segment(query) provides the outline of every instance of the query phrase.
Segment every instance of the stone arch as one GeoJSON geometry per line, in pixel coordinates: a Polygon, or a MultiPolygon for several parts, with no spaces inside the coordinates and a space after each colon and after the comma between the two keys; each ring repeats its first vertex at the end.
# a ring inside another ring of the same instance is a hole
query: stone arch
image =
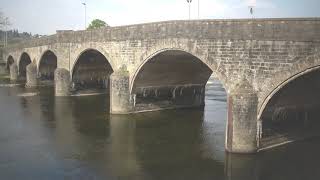
{"type": "Polygon", "coordinates": [[[19,77],[23,79],[26,78],[26,66],[31,63],[32,63],[32,61],[29,54],[25,52],[23,52],[20,57],[19,59],[18,70],[19,77]]]}
{"type": "Polygon", "coordinates": [[[312,67],[305,70],[297,74],[295,74],[287,79],[276,87],[263,101],[260,108],[259,107],[258,115],[257,115],[259,120],[260,119],[262,115],[262,114],[270,100],[271,100],[273,96],[288,84],[291,82],[292,82],[298,78],[309,73],[320,69],[320,65],[318,66],[312,67]]]}
{"type": "Polygon", "coordinates": [[[6,60],[6,68],[9,72],[10,71],[10,67],[15,61],[12,55],[9,55],[6,60]]]}
{"type": "Polygon", "coordinates": [[[52,48],[44,48],[46,49],[41,49],[40,48],[41,52],[37,58],[38,59],[37,64],[37,68],[39,71],[39,65],[40,67],[41,60],[45,54],[48,54],[46,53],[50,52],[56,56],[58,60],[59,58],[58,56],[59,54],[56,49],[52,48]]]}
{"type": "Polygon", "coordinates": [[[320,59],[318,55],[313,55],[299,60],[289,68],[278,73],[276,73],[273,82],[269,79],[264,83],[268,88],[260,95],[262,99],[258,108],[257,117],[262,126],[261,127],[262,138],[267,140],[275,136],[275,143],[277,143],[277,137],[287,137],[293,141],[296,140],[296,137],[303,138],[311,137],[316,135],[320,126],[318,122],[320,107],[318,100],[320,97],[319,93],[320,89],[319,79],[320,75],[320,59]]]}
{"type": "Polygon", "coordinates": [[[108,83],[109,85],[109,77],[113,72],[113,68],[106,56],[99,51],[95,49],[91,48],[87,48],[89,49],[86,49],[80,53],[72,67],[71,72],[71,80],[73,84],[75,90],[81,89],[92,88],[101,88],[106,89],[104,88],[109,88],[108,83]]]}
{"type": "Polygon", "coordinates": [[[38,74],[39,75],[41,79],[53,80],[54,78],[54,72],[57,67],[57,57],[55,53],[53,51],[48,49],[49,50],[44,51],[40,57],[39,61],[37,66],[38,74]]]}
{"type": "MultiPolygon", "coordinates": [[[[212,68],[207,63],[191,53],[182,49],[176,48],[166,48],[155,52],[142,61],[131,77],[129,88],[130,93],[133,97],[136,109],[138,110],[148,104],[147,109],[151,111],[154,110],[189,107],[200,107],[205,105],[205,88],[208,80],[213,72],[212,68]]],[[[221,82],[218,75],[217,79],[221,82]]]]}
{"type": "Polygon", "coordinates": [[[72,72],[75,70],[73,70],[76,64],[79,59],[80,56],[84,53],[90,50],[92,50],[96,51],[100,53],[107,59],[109,64],[111,65],[112,69],[114,69],[116,68],[116,64],[114,61],[115,57],[114,59],[113,55],[106,51],[102,46],[103,45],[93,45],[91,42],[90,44],[82,46],[79,48],[72,49],[73,53],[71,54],[70,65],[70,73],[72,77],[72,72]]]}
{"type": "Polygon", "coordinates": [[[132,91],[134,82],[138,74],[143,66],[151,59],[157,55],[166,51],[181,51],[189,54],[193,56],[199,60],[203,63],[209,68],[210,68],[212,72],[215,76],[222,84],[223,88],[227,91],[228,88],[227,83],[227,79],[222,72],[221,74],[220,71],[217,65],[215,64],[210,65],[208,62],[208,55],[206,54],[201,53],[197,52],[194,50],[187,50],[186,48],[178,47],[167,47],[165,46],[158,49],[153,49],[149,51],[148,51],[141,55],[138,65],[133,71],[132,75],[130,79],[130,94],[132,91]]]}
{"type": "Polygon", "coordinates": [[[278,72],[273,76],[278,78],[269,78],[264,82],[263,83],[263,88],[267,88],[259,95],[261,98],[258,108],[258,111],[257,118],[260,119],[262,114],[268,103],[275,94],[289,83],[302,76],[311,72],[318,70],[320,67],[320,55],[315,55],[307,57],[305,61],[301,62],[302,60],[297,61],[293,66],[285,70],[278,72]]]}

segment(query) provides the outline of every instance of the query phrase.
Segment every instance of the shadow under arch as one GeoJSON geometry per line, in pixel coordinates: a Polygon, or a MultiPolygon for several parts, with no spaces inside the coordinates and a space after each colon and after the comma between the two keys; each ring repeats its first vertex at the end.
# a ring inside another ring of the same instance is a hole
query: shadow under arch
{"type": "Polygon", "coordinates": [[[214,70],[210,65],[199,56],[194,53],[188,51],[184,49],[178,48],[163,48],[153,52],[150,54],[145,55],[142,57],[142,61],[138,67],[135,71],[133,75],[130,79],[130,93],[131,95],[134,84],[136,78],[139,73],[143,67],[149,60],[162,53],[169,51],[177,51],[184,52],[184,53],[192,55],[204,64],[210,69],[217,80],[219,80],[221,83],[224,89],[227,89],[226,82],[225,78],[219,73],[214,70]]]}
{"type": "Polygon", "coordinates": [[[169,109],[191,107],[200,107],[204,106],[205,90],[206,84],[213,72],[209,65],[193,54],[180,49],[163,49],[153,54],[143,61],[133,76],[131,81],[130,90],[134,98],[134,106],[137,111],[148,111],[165,109],[169,109]]]}
{"type": "Polygon", "coordinates": [[[271,99],[275,94],[289,83],[302,76],[308,73],[319,70],[320,68],[320,64],[319,66],[315,66],[310,68],[308,68],[288,78],[280,84],[274,89],[269,94],[263,101],[261,107],[259,109],[257,119],[260,119],[264,110],[271,99]]]}
{"type": "Polygon", "coordinates": [[[71,73],[71,77],[74,91],[80,90],[91,89],[105,89],[109,88],[109,78],[113,71],[112,66],[106,56],[98,50],[89,48],[81,52],[77,58],[72,68],[71,73]]]}
{"type": "Polygon", "coordinates": [[[283,138],[287,141],[295,141],[295,140],[313,136],[318,136],[317,130],[320,126],[320,124],[315,121],[319,118],[320,103],[318,103],[320,87],[319,83],[317,82],[320,77],[320,66],[315,66],[306,69],[288,78],[280,84],[267,96],[258,112],[258,117],[262,122],[262,147],[266,147],[273,144],[277,144],[284,141],[283,138]]]}
{"type": "Polygon", "coordinates": [[[15,62],[13,56],[11,55],[9,55],[6,62],[6,68],[9,73],[10,71],[10,66],[15,62]]]}
{"type": "Polygon", "coordinates": [[[19,78],[24,79],[26,78],[26,69],[27,65],[29,65],[32,61],[29,54],[25,52],[23,52],[20,57],[19,62],[18,71],[19,69],[19,78]]]}
{"type": "Polygon", "coordinates": [[[50,50],[46,50],[42,55],[39,62],[38,67],[38,72],[41,80],[49,80],[53,81],[54,79],[54,71],[56,70],[57,66],[57,57],[54,52],[50,50]]]}

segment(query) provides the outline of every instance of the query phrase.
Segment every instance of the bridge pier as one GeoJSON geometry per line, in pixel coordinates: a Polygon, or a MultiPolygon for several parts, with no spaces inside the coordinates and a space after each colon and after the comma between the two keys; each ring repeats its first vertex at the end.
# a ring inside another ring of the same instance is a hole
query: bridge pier
{"type": "Polygon", "coordinates": [[[70,86],[71,80],[69,71],[63,68],[57,68],[54,73],[55,89],[55,96],[69,96],[70,94],[70,86]]]}
{"type": "Polygon", "coordinates": [[[226,151],[234,153],[253,153],[257,152],[257,127],[257,110],[258,98],[256,93],[253,88],[247,80],[243,80],[232,88],[228,94],[228,118],[226,136],[226,151]]]}
{"type": "Polygon", "coordinates": [[[129,83],[129,72],[125,70],[119,70],[118,72],[114,72],[110,77],[110,110],[111,114],[127,114],[132,112],[133,110],[133,101],[130,94],[129,83]]]}
{"type": "Polygon", "coordinates": [[[13,63],[10,67],[10,80],[13,81],[17,81],[18,79],[18,67],[16,63],[13,63]]]}
{"type": "Polygon", "coordinates": [[[225,164],[225,174],[226,180],[245,180],[243,179],[258,180],[259,178],[259,170],[260,166],[259,164],[259,160],[256,156],[252,155],[238,154],[226,153],[225,164]]]}
{"type": "Polygon", "coordinates": [[[6,63],[4,62],[0,62],[0,75],[5,75],[7,72],[6,67],[6,63]]]}
{"type": "Polygon", "coordinates": [[[38,82],[37,75],[37,68],[35,64],[33,63],[29,63],[31,64],[27,65],[26,70],[26,87],[32,87],[37,86],[37,80],[38,82]]]}

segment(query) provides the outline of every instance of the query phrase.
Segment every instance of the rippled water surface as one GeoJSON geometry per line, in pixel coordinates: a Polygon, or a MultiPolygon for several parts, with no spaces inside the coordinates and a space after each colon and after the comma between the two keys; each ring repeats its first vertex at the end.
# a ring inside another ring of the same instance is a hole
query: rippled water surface
{"type": "Polygon", "coordinates": [[[36,89],[26,89],[22,86],[9,84],[7,80],[2,79],[0,83],[0,179],[39,179],[43,180],[70,179],[148,179],[172,179],[176,180],[195,179],[269,180],[320,179],[320,153],[319,139],[296,143],[255,155],[229,155],[224,152],[224,143],[226,120],[226,93],[218,82],[210,80],[207,86],[206,97],[206,105],[204,109],[193,109],[175,110],[129,115],[109,115],[109,102],[107,94],[97,94],[90,96],[54,97],[53,87],[40,87],[36,89]]]}

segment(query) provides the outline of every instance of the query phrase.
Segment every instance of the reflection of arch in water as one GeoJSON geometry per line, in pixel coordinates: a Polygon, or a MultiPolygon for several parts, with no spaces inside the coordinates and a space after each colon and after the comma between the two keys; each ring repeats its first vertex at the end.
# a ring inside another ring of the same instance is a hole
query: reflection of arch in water
{"type": "Polygon", "coordinates": [[[223,179],[230,180],[245,180],[243,179],[252,180],[259,180],[261,176],[260,171],[259,159],[257,156],[247,155],[234,154],[228,153],[227,155],[226,153],[225,168],[225,178],[223,179]]]}
{"type": "Polygon", "coordinates": [[[223,179],[224,175],[224,166],[223,161],[217,161],[212,158],[211,150],[207,146],[207,140],[203,138],[203,112],[196,110],[187,110],[175,111],[170,111],[146,113],[127,116],[110,116],[111,139],[112,143],[113,161],[117,164],[113,167],[115,172],[128,176],[134,174],[140,173],[146,176],[145,180],[154,177],[164,179],[209,179],[212,177],[221,177],[218,179],[223,179]],[[186,172],[185,168],[192,168],[186,172]],[[196,172],[205,172],[203,173],[194,173],[196,172]],[[175,168],[174,172],[170,171],[175,168]]]}
{"type": "MultiPolygon", "coordinates": [[[[86,97],[54,97],[54,110],[55,118],[53,124],[57,127],[54,127],[54,139],[55,147],[58,148],[65,158],[80,160],[80,163],[84,162],[101,166],[103,170],[111,164],[108,156],[109,126],[108,120],[104,119],[108,117],[101,113],[103,106],[101,106],[106,100],[101,98],[97,101],[91,100],[91,95],[90,98],[86,97]],[[93,102],[98,106],[91,106],[93,102]]],[[[84,172],[88,173],[87,165],[84,168],[84,172]]],[[[80,178],[90,176],[86,174],[80,178]]],[[[88,178],[91,179],[97,178],[96,177],[88,178]]]]}
{"type": "Polygon", "coordinates": [[[104,94],[102,95],[93,96],[75,97],[72,101],[72,115],[74,118],[74,124],[76,128],[76,129],[79,133],[89,135],[87,136],[108,137],[109,135],[109,128],[108,123],[109,123],[108,119],[106,120],[107,119],[109,115],[107,109],[109,109],[109,99],[106,97],[109,96],[104,94]],[[94,104],[94,106],[91,105],[94,104]]]}

